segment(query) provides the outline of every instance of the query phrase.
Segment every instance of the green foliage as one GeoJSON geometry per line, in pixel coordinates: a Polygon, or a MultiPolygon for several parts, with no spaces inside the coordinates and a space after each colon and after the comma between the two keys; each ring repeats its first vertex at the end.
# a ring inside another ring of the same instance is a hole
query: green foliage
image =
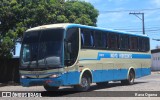
{"type": "Polygon", "coordinates": [[[94,8],[90,3],[85,2],[81,1],[81,2],[77,0],[68,0],[65,4],[65,14],[69,20],[69,21],[73,23],[77,23],[87,25],[96,26],[97,19],[98,15],[98,11],[95,9],[94,8]]]}
{"type": "Polygon", "coordinates": [[[17,39],[22,38],[22,35],[25,30],[29,28],[37,26],[46,24],[63,23],[76,23],[94,26],[96,26],[96,23],[98,15],[98,11],[89,3],[77,0],[69,0],[65,2],[65,0],[1,0],[0,3],[0,58],[8,58],[12,56],[11,52],[10,52],[13,48],[15,44],[17,39]]]}

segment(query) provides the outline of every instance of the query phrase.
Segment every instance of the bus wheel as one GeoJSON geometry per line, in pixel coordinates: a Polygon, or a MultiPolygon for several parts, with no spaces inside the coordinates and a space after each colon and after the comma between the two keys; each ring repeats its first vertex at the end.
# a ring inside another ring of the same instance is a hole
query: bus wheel
{"type": "Polygon", "coordinates": [[[122,80],[121,83],[127,85],[133,85],[134,83],[135,75],[132,69],[129,73],[128,79],[126,80],[122,80]]]}
{"type": "Polygon", "coordinates": [[[96,83],[98,86],[102,87],[103,86],[104,87],[108,85],[108,82],[100,82],[96,83]]]}
{"type": "Polygon", "coordinates": [[[56,91],[60,88],[59,87],[51,86],[45,85],[44,87],[46,91],[56,91]]]}
{"type": "Polygon", "coordinates": [[[81,81],[79,85],[75,85],[74,88],[78,91],[85,91],[89,90],[91,82],[91,78],[87,75],[83,75],[81,79],[81,81]]]}

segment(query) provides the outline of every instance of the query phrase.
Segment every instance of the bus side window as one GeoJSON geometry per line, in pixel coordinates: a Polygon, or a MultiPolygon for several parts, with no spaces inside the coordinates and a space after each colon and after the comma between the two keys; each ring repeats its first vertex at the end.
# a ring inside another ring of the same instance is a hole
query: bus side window
{"type": "Polygon", "coordinates": [[[100,49],[105,49],[107,45],[106,46],[107,41],[106,43],[107,38],[106,40],[106,34],[102,31],[95,31],[94,34],[94,38],[95,42],[94,40],[95,48],[100,49]]]}
{"type": "Polygon", "coordinates": [[[94,40],[92,32],[91,34],[90,32],[91,36],[90,34],[91,42],[91,47],[95,46],[94,45],[94,40]]]}
{"type": "Polygon", "coordinates": [[[144,47],[143,43],[144,39],[143,38],[139,38],[138,45],[139,51],[144,51],[144,47]]]}
{"type": "Polygon", "coordinates": [[[130,39],[130,50],[133,51],[138,51],[138,38],[134,36],[131,36],[130,39]]]}
{"type": "Polygon", "coordinates": [[[149,38],[146,38],[144,43],[145,47],[145,51],[149,51],[150,49],[150,45],[149,38]]]}
{"type": "Polygon", "coordinates": [[[100,35],[102,35],[100,31],[95,31],[94,34],[95,42],[94,40],[95,44],[95,48],[101,48],[102,46],[102,36],[100,35]]]}
{"type": "Polygon", "coordinates": [[[104,33],[103,35],[104,43],[104,47],[108,49],[109,45],[108,47],[109,42],[108,44],[109,41],[107,40],[109,40],[108,35],[108,33],[104,33]]]}
{"type": "Polygon", "coordinates": [[[139,51],[140,51],[144,52],[149,51],[149,39],[147,38],[139,38],[139,51]]]}
{"type": "Polygon", "coordinates": [[[108,41],[108,49],[117,50],[118,48],[118,35],[114,33],[110,33],[108,39],[109,43],[108,41]]]}
{"type": "Polygon", "coordinates": [[[88,29],[81,29],[81,44],[82,48],[90,48],[94,46],[94,39],[92,31],[88,29]]]}
{"type": "Polygon", "coordinates": [[[119,44],[120,42],[119,46],[120,50],[128,50],[129,48],[129,42],[128,44],[129,40],[127,39],[129,39],[127,35],[121,34],[119,38],[119,44]]]}
{"type": "Polygon", "coordinates": [[[81,48],[84,44],[84,35],[85,34],[81,33],[81,48]]]}

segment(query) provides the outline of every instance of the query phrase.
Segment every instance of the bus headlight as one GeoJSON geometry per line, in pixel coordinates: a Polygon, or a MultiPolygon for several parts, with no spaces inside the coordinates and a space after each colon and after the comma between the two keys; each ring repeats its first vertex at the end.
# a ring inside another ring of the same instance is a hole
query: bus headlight
{"type": "Polygon", "coordinates": [[[21,78],[28,78],[26,76],[22,75],[21,74],[21,78]]]}
{"type": "Polygon", "coordinates": [[[55,78],[61,76],[61,74],[59,73],[55,74],[52,75],[48,77],[52,78],[55,78]]]}

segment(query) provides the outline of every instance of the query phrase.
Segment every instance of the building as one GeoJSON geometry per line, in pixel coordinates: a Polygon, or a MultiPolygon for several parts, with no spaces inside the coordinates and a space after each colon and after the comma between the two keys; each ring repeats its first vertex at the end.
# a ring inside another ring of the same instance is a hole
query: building
{"type": "Polygon", "coordinates": [[[151,70],[154,71],[160,71],[160,48],[152,50],[151,51],[152,57],[152,61],[151,70]]]}

